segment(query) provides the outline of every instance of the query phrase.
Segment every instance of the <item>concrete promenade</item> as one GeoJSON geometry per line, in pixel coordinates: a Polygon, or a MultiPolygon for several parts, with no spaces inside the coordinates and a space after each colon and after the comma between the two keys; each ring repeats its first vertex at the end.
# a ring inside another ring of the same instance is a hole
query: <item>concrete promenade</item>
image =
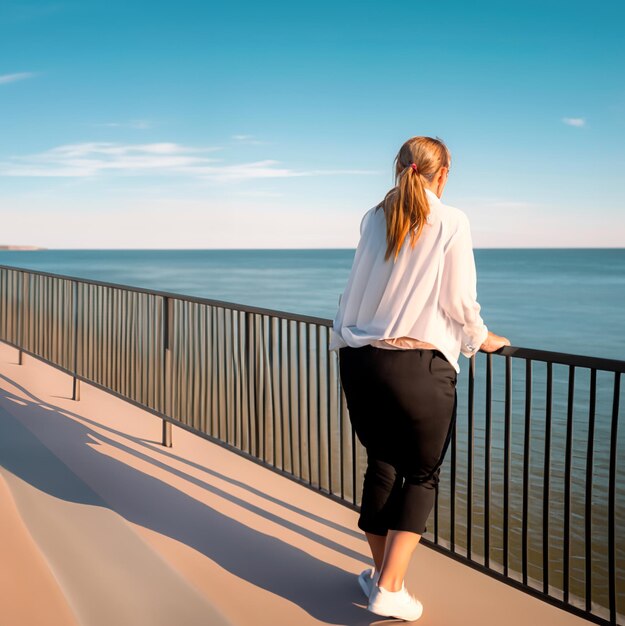
{"type": "MultiPolygon", "coordinates": [[[[26,354],[18,366],[18,351],[0,342],[0,626],[157,626],[254,626],[361,625],[403,622],[369,614],[355,576],[372,563],[364,535],[356,526],[357,513],[228,450],[174,426],[172,449],[160,445],[161,421],[150,414],[82,382],[80,402],[71,401],[72,378],[26,354]]],[[[416,548],[405,586],[424,603],[423,626],[577,626],[588,623],[420,545],[416,548]]]]}

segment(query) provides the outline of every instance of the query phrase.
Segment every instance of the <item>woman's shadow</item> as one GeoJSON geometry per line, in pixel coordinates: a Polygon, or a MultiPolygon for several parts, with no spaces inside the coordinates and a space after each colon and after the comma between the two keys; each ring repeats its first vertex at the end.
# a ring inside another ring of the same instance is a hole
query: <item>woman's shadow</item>
{"type": "MultiPolygon", "coordinates": [[[[200,502],[171,486],[93,449],[94,442],[102,442],[184,478],[219,496],[312,539],[321,544],[362,561],[362,554],[288,521],[244,500],[92,430],[84,424],[88,419],[42,401],[7,376],[0,376],[30,398],[26,400],[0,388],[0,405],[10,408],[10,413],[2,411],[0,430],[4,444],[0,449],[0,463],[7,469],[36,488],[66,501],[110,508],[129,521],[181,542],[203,554],[234,575],[296,604],[316,619],[329,624],[369,624],[372,620],[363,608],[366,604],[353,573],[349,573],[277,538],[256,531],[200,502]],[[68,482],[65,465],[62,481],[49,467],[63,463],[33,434],[42,428],[56,440],[78,452],[81,464],[87,463],[93,472],[105,477],[116,486],[114,503],[106,502],[79,479],[68,482]],[[53,455],[46,463],[35,462],[25,454],[11,454],[8,446],[12,438],[33,447],[39,455],[53,455]]],[[[142,440],[125,434],[93,421],[97,426],[147,446],[142,440]]],[[[202,468],[225,480],[245,485],[207,468],[202,468]]]]}

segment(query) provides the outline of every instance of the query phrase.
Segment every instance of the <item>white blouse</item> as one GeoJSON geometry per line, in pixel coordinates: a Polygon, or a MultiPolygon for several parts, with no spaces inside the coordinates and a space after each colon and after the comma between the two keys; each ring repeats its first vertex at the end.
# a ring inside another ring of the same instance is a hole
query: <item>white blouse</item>
{"type": "Polygon", "coordinates": [[[477,352],[487,336],[488,329],[480,315],[480,306],[477,300],[477,278],[469,220],[464,211],[442,203],[435,193],[425,189],[431,211],[413,250],[410,246],[410,233],[407,234],[396,261],[384,259],[386,248],[386,223],[383,209],[370,209],[363,216],[360,227],[360,238],[346,287],[339,301],[339,308],[331,328],[330,350],[337,350],[344,346],[359,347],[369,344],[381,346],[380,341],[389,338],[409,337],[436,346],[459,373],[458,354],[470,357],[477,352]]]}

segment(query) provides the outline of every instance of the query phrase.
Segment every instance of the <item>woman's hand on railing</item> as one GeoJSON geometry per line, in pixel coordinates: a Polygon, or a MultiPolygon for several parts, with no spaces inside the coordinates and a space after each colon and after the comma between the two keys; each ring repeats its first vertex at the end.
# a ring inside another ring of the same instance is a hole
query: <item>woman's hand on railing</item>
{"type": "Polygon", "coordinates": [[[489,330],[487,337],[480,347],[480,349],[486,352],[494,352],[505,346],[510,346],[511,344],[509,340],[505,337],[496,335],[489,330]]]}

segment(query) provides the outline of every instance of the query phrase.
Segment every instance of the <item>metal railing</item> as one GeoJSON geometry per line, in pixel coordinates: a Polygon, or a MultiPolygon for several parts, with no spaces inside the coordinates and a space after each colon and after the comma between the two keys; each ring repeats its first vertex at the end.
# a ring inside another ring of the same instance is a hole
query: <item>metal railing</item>
{"type": "MultiPolygon", "coordinates": [[[[73,376],[73,399],[80,398],[80,380],[89,383],[153,413],[163,420],[163,444],[171,447],[171,424],[175,424],[245,456],[358,511],[367,455],[353,432],[340,382],[337,353],[328,351],[331,320],[176,294],[10,267],[0,265],[0,340],[24,352],[47,362],[73,376]]],[[[625,431],[618,429],[623,392],[620,382],[625,362],[506,346],[496,354],[478,353],[458,379],[458,414],[433,511],[434,525],[421,539],[426,545],[554,605],[600,624],[625,624],[625,467],[624,461],[625,431]]]]}

